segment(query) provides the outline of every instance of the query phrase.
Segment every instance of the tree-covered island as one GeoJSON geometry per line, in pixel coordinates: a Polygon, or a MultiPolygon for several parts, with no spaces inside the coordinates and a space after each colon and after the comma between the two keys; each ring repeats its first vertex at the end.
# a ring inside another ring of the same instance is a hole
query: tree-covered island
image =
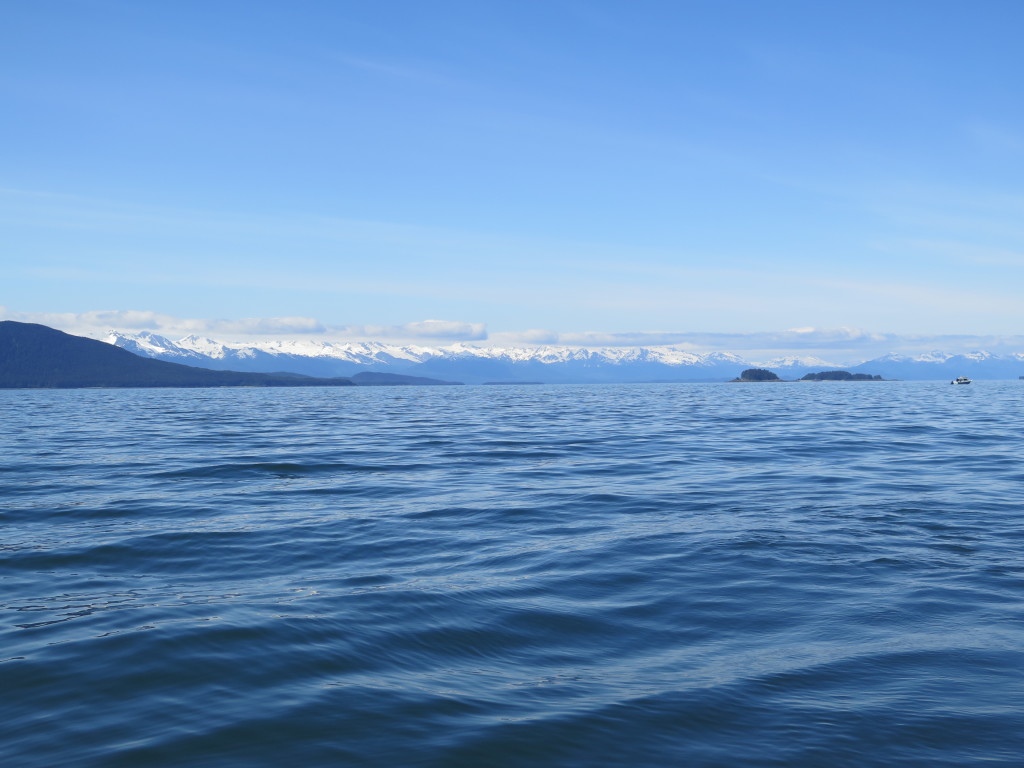
{"type": "Polygon", "coordinates": [[[731,382],[776,382],[783,381],[773,372],[767,369],[752,368],[743,371],[738,378],[731,380],[731,382]]]}
{"type": "MultiPolygon", "coordinates": [[[[853,373],[842,370],[833,370],[806,374],[797,381],[886,381],[881,376],[862,373],[853,373]]],[[[786,381],[770,370],[758,368],[751,368],[743,371],[738,378],[732,379],[731,382],[779,382],[786,381]]]]}
{"type": "Polygon", "coordinates": [[[799,381],[885,381],[880,375],[875,375],[860,373],[852,373],[848,371],[839,370],[810,373],[803,376],[799,381]]]}

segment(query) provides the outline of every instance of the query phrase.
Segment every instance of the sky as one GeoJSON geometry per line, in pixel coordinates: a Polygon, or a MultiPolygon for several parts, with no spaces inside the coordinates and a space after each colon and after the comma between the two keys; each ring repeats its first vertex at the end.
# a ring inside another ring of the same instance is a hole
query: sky
{"type": "Polygon", "coordinates": [[[333,2],[38,0],[5,4],[0,34],[0,318],[45,322],[75,332],[154,330],[171,336],[194,332],[222,339],[318,337],[493,344],[677,344],[699,350],[804,350],[845,355],[919,348],[1024,350],[1024,45],[1024,4],[1016,0],[808,2],[800,0],[546,0],[333,2]]]}

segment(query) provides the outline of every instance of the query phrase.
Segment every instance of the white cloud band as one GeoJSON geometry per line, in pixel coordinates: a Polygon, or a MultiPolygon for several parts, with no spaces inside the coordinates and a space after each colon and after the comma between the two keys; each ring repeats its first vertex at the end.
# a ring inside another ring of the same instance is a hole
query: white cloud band
{"type": "Polygon", "coordinates": [[[208,335],[222,342],[264,340],[268,337],[316,336],[331,341],[385,341],[395,343],[419,343],[486,342],[496,346],[533,346],[614,347],[669,346],[699,352],[723,351],[750,355],[817,354],[846,359],[862,359],[891,352],[909,353],[937,350],[956,353],[982,349],[996,353],[1024,351],[1024,335],[973,335],[961,334],[915,335],[871,332],[855,328],[824,328],[804,327],[772,332],[728,333],[658,331],[636,332],[562,332],[540,329],[489,334],[484,324],[431,319],[396,325],[327,325],[314,318],[296,316],[284,317],[227,319],[184,318],[150,311],[128,310],[107,310],[76,313],[45,313],[17,312],[0,306],[0,319],[43,324],[80,335],[101,337],[111,330],[130,332],[149,331],[172,338],[190,335],[208,335]]]}
{"type": "Polygon", "coordinates": [[[76,313],[45,313],[17,312],[0,306],[0,319],[42,324],[84,336],[100,336],[111,330],[131,332],[149,331],[170,337],[178,337],[192,334],[213,336],[222,341],[247,340],[269,336],[298,336],[315,335],[333,339],[475,341],[488,339],[485,324],[434,320],[426,320],[391,326],[363,325],[329,326],[314,318],[297,316],[281,317],[229,319],[183,318],[150,311],[124,310],[105,310],[76,313]]]}

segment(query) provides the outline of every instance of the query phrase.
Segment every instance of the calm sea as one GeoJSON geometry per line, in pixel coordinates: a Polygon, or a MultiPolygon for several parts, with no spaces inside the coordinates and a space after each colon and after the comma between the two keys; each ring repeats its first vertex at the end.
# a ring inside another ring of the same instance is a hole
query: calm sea
{"type": "Polygon", "coordinates": [[[781,766],[1024,766],[1024,381],[956,385],[921,382],[311,389],[1,391],[0,405],[0,764],[13,767],[138,766],[224,767],[781,766]]]}

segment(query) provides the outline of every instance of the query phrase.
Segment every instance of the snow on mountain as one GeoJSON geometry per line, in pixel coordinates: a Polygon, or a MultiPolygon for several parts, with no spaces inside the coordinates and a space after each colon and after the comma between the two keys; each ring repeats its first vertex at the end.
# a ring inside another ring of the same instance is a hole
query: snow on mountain
{"type": "Polygon", "coordinates": [[[925,364],[940,365],[949,363],[953,361],[968,361],[972,363],[1013,359],[1024,360],[1024,353],[1015,353],[1001,356],[982,350],[963,353],[953,353],[935,350],[914,355],[900,354],[888,354],[868,362],[907,364],[925,364]]]}
{"type": "Polygon", "coordinates": [[[350,375],[358,370],[372,369],[384,372],[405,372],[418,368],[472,380],[486,380],[496,378],[535,378],[540,372],[556,380],[617,380],[624,376],[633,380],[670,377],[682,370],[688,378],[727,378],[735,375],[749,364],[735,354],[717,352],[701,354],[676,347],[600,347],[594,348],[547,346],[534,348],[520,347],[477,346],[460,342],[446,346],[392,345],[377,342],[269,341],[246,343],[225,343],[190,335],[175,342],[148,332],[136,334],[111,332],[105,340],[141,355],[209,367],[269,371],[288,371],[318,375],[350,375]]]}
{"type": "Polygon", "coordinates": [[[111,329],[102,341],[121,347],[141,356],[161,359],[177,362],[185,363],[189,360],[201,360],[210,356],[191,349],[179,342],[173,342],[162,336],[146,331],[135,334],[125,334],[111,329]]]}
{"type": "Polygon", "coordinates": [[[890,353],[874,359],[869,362],[876,362],[882,364],[942,364],[957,356],[951,353],[934,350],[933,351],[912,355],[897,353],[890,353]]]}
{"type": "Polygon", "coordinates": [[[934,350],[929,352],[913,355],[889,354],[876,359],[881,362],[904,363],[920,363],[943,364],[955,359],[968,360],[974,362],[981,362],[989,360],[999,359],[1001,357],[986,351],[975,351],[964,353],[952,353],[934,350]]]}
{"type": "Polygon", "coordinates": [[[790,369],[796,368],[805,369],[813,369],[819,371],[843,369],[843,365],[826,361],[814,356],[786,356],[754,364],[759,367],[771,369],[779,368],[790,369]]]}
{"type": "Polygon", "coordinates": [[[796,378],[807,372],[842,369],[904,379],[939,379],[954,375],[968,375],[978,378],[1014,378],[1024,374],[1024,353],[997,356],[983,350],[960,354],[935,351],[912,356],[891,354],[852,366],[836,364],[814,356],[791,355],[753,363],[735,354],[722,352],[699,353],[676,346],[638,347],[568,347],[562,346],[520,347],[478,346],[461,342],[444,346],[398,345],[377,342],[267,341],[247,343],[225,342],[189,335],[175,342],[151,332],[129,334],[113,331],[104,340],[140,355],[209,368],[267,372],[291,372],[319,376],[349,376],[365,370],[426,376],[467,382],[533,380],[574,381],[728,380],[750,366],[772,369],[784,376],[796,378]]]}
{"type": "Polygon", "coordinates": [[[959,356],[975,362],[980,362],[992,359],[997,356],[985,351],[973,351],[959,356]]]}
{"type": "Polygon", "coordinates": [[[228,349],[225,345],[208,338],[189,335],[179,340],[175,344],[178,348],[216,359],[223,359],[228,353],[228,349]]]}
{"type": "MultiPolygon", "coordinates": [[[[239,349],[249,348],[271,354],[318,358],[328,358],[361,362],[375,359],[382,353],[386,355],[390,350],[399,348],[376,343],[335,343],[323,341],[268,341],[254,343],[247,346],[235,345],[239,349]]],[[[414,356],[408,356],[412,359],[419,359],[414,356]]]]}

